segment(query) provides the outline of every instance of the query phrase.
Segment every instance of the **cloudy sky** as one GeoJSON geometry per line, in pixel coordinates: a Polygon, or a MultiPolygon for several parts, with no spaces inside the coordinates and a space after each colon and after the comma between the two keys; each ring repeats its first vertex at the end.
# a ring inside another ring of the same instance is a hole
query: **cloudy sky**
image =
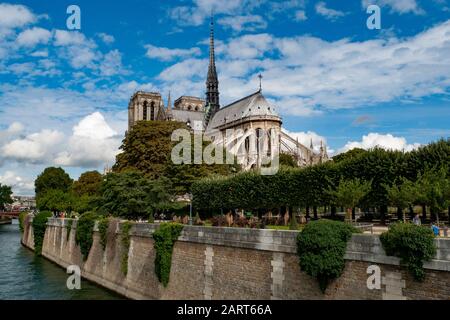
{"type": "Polygon", "coordinates": [[[305,143],[312,137],[317,145],[322,139],[335,154],[355,147],[371,148],[378,145],[387,148],[408,150],[450,135],[450,4],[448,0],[323,0],[254,1],[244,0],[215,1],[211,0],[155,1],[141,0],[115,1],[79,1],[30,0],[26,1],[0,3],[0,182],[12,185],[16,194],[33,194],[34,178],[47,166],[62,166],[75,179],[84,171],[112,165],[127,126],[127,104],[132,93],[139,89],[161,92],[165,98],[170,89],[174,98],[184,94],[203,97],[208,55],[209,15],[211,8],[216,12],[217,61],[222,105],[258,90],[258,73],[263,73],[263,92],[282,114],[285,129],[305,143]],[[75,2],[81,9],[81,31],[71,31],[66,28],[67,7],[75,2]],[[377,4],[381,7],[382,30],[369,30],[366,25],[368,4],[377,4]]]}

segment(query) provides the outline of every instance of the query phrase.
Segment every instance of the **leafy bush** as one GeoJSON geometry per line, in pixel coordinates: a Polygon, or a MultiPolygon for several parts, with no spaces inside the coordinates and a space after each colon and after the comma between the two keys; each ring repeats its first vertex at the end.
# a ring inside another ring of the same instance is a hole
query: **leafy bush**
{"type": "Polygon", "coordinates": [[[34,238],[35,254],[39,256],[41,255],[43,242],[48,219],[49,218],[53,216],[51,212],[46,211],[42,211],[35,216],[32,223],[33,229],[34,238]]]}
{"type": "Polygon", "coordinates": [[[227,222],[226,217],[223,215],[218,215],[211,218],[211,220],[212,226],[217,227],[224,227],[228,225],[227,222]]]}
{"type": "Polygon", "coordinates": [[[102,246],[103,250],[105,250],[107,242],[107,233],[109,225],[109,218],[107,217],[103,218],[101,218],[98,222],[98,228],[100,236],[100,242],[102,246]]]}
{"type": "Polygon", "coordinates": [[[122,271],[124,275],[127,275],[128,271],[128,255],[130,244],[130,236],[129,232],[132,226],[132,222],[126,221],[121,226],[121,232],[120,234],[122,247],[121,268],[122,271]]]}
{"type": "Polygon", "coordinates": [[[337,278],[342,274],[345,266],[345,262],[344,257],[348,240],[351,238],[352,233],[357,232],[355,228],[348,224],[340,222],[327,220],[321,220],[310,222],[298,236],[297,241],[297,250],[299,257],[299,262],[301,269],[311,276],[317,278],[321,290],[324,293],[330,280],[337,278]]]}
{"type": "Polygon", "coordinates": [[[93,212],[88,212],[83,214],[82,214],[78,220],[77,224],[76,235],[76,244],[79,245],[84,260],[87,260],[93,241],[93,232],[97,215],[93,212]]]}
{"type": "Polygon", "coordinates": [[[391,226],[388,232],[382,234],[380,237],[382,244],[387,254],[391,256],[396,256],[400,258],[403,265],[405,265],[417,281],[423,281],[425,277],[425,272],[423,269],[423,263],[433,258],[436,253],[436,249],[433,232],[429,228],[412,224],[400,223],[396,223],[391,226]]]}
{"type": "Polygon", "coordinates": [[[158,278],[161,283],[166,287],[169,283],[169,279],[171,266],[172,255],[174,243],[180,235],[183,228],[183,225],[176,223],[164,223],[153,233],[154,247],[156,252],[155,261],[155,271],[158,278]]]}
{"type": "Polygon", "coordinates": [[[18,219],[19,221],[19,227],[21,232],[23,233],[24,229],[24,225],[25,219],[28,214],[28,212],[21,212],[19,215],[18,219]]]}

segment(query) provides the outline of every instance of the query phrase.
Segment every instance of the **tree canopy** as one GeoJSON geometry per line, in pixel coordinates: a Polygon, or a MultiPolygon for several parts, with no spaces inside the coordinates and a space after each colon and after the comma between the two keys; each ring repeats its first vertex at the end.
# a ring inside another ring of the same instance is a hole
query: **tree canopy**
{"type": "Polygon", "coordinates": [[[49,190],[60,190],[63,192],[68,192],[72,185],[72,180],[68,174],[61,168],[49,167],[44,170],[37,178],[35,181],[35,188],[36,198],[44,194],[49,190]]]}
{"type": "Polygon", "coordinates": [[[100,195],[100,190],[103,179],[102,175],[97,171],[89,171],[82,174],[78,180],[73,183],[73,191],[78,197],[85,196],[96,196],[100,195]]]}
{"type": "Polygon", "coordinates": [[[11,196],[13,192],[10,186],[0,184],[0,209],[3,210],[5,209],[5,205],[13,203],[13,200],[11,196]]]}

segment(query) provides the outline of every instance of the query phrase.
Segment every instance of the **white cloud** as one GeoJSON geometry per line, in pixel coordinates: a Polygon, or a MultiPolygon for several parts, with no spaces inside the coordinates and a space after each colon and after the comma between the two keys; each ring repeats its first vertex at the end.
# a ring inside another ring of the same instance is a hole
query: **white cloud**
{"type": "Polygon", "coordinates": [[[335,20],[346,15],[346,13],[344,12],[329,8],[326,7],[326,3],[322,1],[321,1],[317,3],[315,7],[316,13],[320,15],[325,17],[327,19],[331,20],[335,20]]]}
{"type": "Polygon", "coordinates": [[[257,15],[243,15],[241,16],[229,16],[219,19],[218,23],[226,28],[231,28],[234,32],[249,31],[254,31],[267,28],[267,22],[261,16],[257,15]]]}
{"type": "Polygon", "coordinates": [[[41,163],[47,161],[52,158],[53,152],[52,152],[63,140],[64,136],[60,131],[44,129],[40,132],[31,134],[22,139],[16,139],[6,144],[1,148],[3,157],[9,159],[20,161],[27,161],[31,163],[41,163]]]}
{"type": "Polygon", "coordinates": [[[4,174],[0,175],[0,183],[8,186],[12,187],[13,193],[16,195],[30,195],[34,194],[34,181],[20,176],[14,171],[6,171],[4,174]]]}
{"type": "Polygon", "coordinates": [[[111,44],[115,42],[115,40],[114,36],[104,33],[98,33],[97,36],[106,44],[111,44]]]}
{"type": "Polygon", "coordinates": [[[106,122],[102,114],[96,112],[81,120],[73,129],[73,133],[68,142],[67,149],[59,153],[55,160],[55,164],[59,165],[77,167],[97,167],[106,164],[110,164],[114,162],[115,158],[119,151],[119,147],[121,142],[121,136],[117,136],[117,134],[106,122]]]}
{"type": "Polygon", "coordinates": [[[56,30],[55,33],[55,40],[54,45],[57,46],[71,46],[75,45],[78,46],[95,47],[95,43],[86,38],[84,34],[77,31],[56,30]]]}
{"type": "Polygon", "coordinates": [[[17,38],[16,41],[19,46],[32,47],[36,45],[41,43],[44,44],[48,43],[52,35],[51,32],[45,29],[37,27],[33,27],[32,29],[28,29],[20,33],[17,38]]]}
{"type": "Polygon", "coordinates": [[[159,47],[149,44],[144,46],[147,50],[146,55],[148,58],[155,59],[163,61],[170,61],[176,58],[187,58],[197,56],[201,53],[200,49],[196,47],[188,49],[171,49],[164,47],[159,47]]]}
{"type": "Polygon", "coordinates": [[[303,10],[298,10],[297,12],[296,10],[295,16],[295,20],[298,21],[304,21],[308,19],[306,15],[306,12],[303,10]]]}
{"type": "Polygon", "coordinates": [[[378,5],[382,7],[386,6],[390,7],[392,12],[395,12],[400,14],[411,13],[420,15],[426,12],[422,9],[421,9],[416,0],[362,0],[362,4],[363,8],[367,8],[370,5],[378,5]]]}
{"type": "MultiPolygon", "coordinates": [[[[288,135],[296,140],[303,145],[309,148],[310,148],[312,142],[313,148],[315,152],[319,152],[321,144],[325,147],[327,144],[327,139],[324,137],[312,131],[302,132],[292,132],[285,129],[281,129],[288,135]]],[[[334,150],[328,150],[330,154],[334,150]]]]}
{"type": "Polygon", "coordinates": [[[376,147],[382,148],[388,150],[392,150],[409,152],[420,147],[419,143],[408,144],[404,137],[396,137],[390,134],[369,133],[368,135],[364,135],[361,141],[352,141],[347,143],[344,147],[339,150],[339,153],[345,152],[351,150],[355,148],[361,148],[366,150],[375,148],[376,147]]]}
{"type": "Polygon", "coordinates": [[[26,6],[20,5],[16,5],[5,3],[0,3],[0,28],[12,28],[21,27],[28,24],[36,21],[36,17],[26,6]]]}
{"type": "Polygon", "coordinates": [[[119,74],[125,74],[126,72],[122,65],[122,54],[117,50],[112,50],[103,56],[102,60],[99,67],[101,75],[106,76],[111,76],[119,74]]]}

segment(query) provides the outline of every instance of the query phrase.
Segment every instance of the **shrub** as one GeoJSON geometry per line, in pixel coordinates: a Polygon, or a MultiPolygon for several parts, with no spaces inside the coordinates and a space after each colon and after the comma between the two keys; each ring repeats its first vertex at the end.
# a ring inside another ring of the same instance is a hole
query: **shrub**
{"type": "Polygon", "coordinates": [[[128,259],[129,255],[128,255],[130,244],[130,235],[129,233],[131,228],[133,224],[131,222],[127,221],[121,225],[121,228],[120,235],[122,247],[121,268],[122,271],[124,275],[127,275],[128,271],[128,259]]]}
{"type": "Polygon", "coordinates": [[[19,221],[19,227],[21,232],[23,233],[24,229],[24,223],[25,219],[28,214],[28,212],[21,212],[19,215],[18,219],[19,221]]]}
{"type": "Polygon", "coordinates": [[[211,218],[211,220],[212,226],[217,227],[224,227],[228,225],[227,222],[226,217],[223,215],[218,215],[211,218]]]}
{"type": "Polygon", "coordinates": [[[235,227],[244,228],[248,226],[249,222],[247,218],[243,217],[237,217],[239,218],[235,219],[234,224],[233,226],[235,227]]]}
{"type": "Polygon", "coordinates": [[[321,290],[324,293],[330,280],[337,278],[342,274],[345,266],[345,262],[344,257],[347,243],[353,232],[358,232],[351,225],[340,222],[327,220],[321,220],[308,223],[303,231],[299,233],[297,240],[297,250],[299,257],[299,262],[301,269],[311,276],[317,278],[321,290]]]}
{"type": "Polygon", "coordinates": [[[49,218],[53,216],[51,212],[47,211],[42,211],[35,216],[32,223],[33,229],[34,238],[35,254],[39,256],[41,255],[43,242],[48,219],[49,218]]]}
{"type": "Polygon", "coordinates": [[[93,212],[87,212],[82,214],[78,220],[77,224],[76,235],[76,244],[79,245],[84,260],[87,260],[93,241],[93,232],[97,215],[93,212]]]}
{"type": "Polygon", "coordinates": [[[153,233],[154,247],[156,252],[155,261],[155,271],[157,276],[159,280],[165,287],[168,285],[170,273],[172,256],[174,243],[180,235],[183,228],[183,225],[176,223],[164,223],[153,233]]]}
{"type": "Polygon", "coordinates": [[[407,223],[396,223],[391,226],[388,232],[382,234],[380,237],[382,244],[387,254],[391,256],[396,256],[400,258],[403,265],[406,266],[413,276],[418,281],[423,281],[425,277],[425,272],[423,269],[423,263],[433,258],[436,253],[436,249],[433,232],[429,228],[407,223]]]}

